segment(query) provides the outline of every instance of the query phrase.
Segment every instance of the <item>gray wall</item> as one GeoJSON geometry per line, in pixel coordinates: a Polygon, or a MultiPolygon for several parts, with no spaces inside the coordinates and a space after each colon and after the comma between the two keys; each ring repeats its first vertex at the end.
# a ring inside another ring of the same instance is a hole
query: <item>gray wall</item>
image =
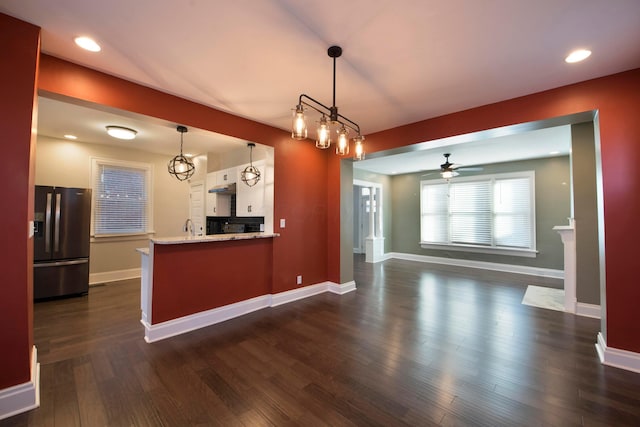
{"type": "Polygon", "coordinates": [[[564,266],[563,247],[560,237],[552,228],[557,225],[567,225],[570,212],[570,161],[568,156],[550,158],[506,163],[489,164],[483,166],[483,171],[475,173],[467,172],[466,176],[482,174],[493,174],[531,170],[535,170],[536,240],[538,253],[536,258],[475,253],[470,252],[424,249],[420,248],[420,182],[422,173],[392,176],[391,203],[393,219],[391,229],[391,251],[402,253],[500,263],[562,270],[564,266]]]}
{"type": "Polygon", "coordinates": [[[377,183],[382,185],[383,203],[383,222],[382,226],[383,237],[385,238],[384,251],[386,253],[392,251],[392,198],[392,187],[391,183],[392,177],[387,175],[379,174],[360,169],[353,167],[353,179],[358,180],[377,183]]]}
{"type": "Polygon", "coordinates": [[[340,284],[353,281],[353,218],[354,214],[353,207],[353,165],[352,161],[346,160],[340,160],[340,262],[340,284]]]}
{"type": "Polygon", "coordinates": [[[600,305],[600,281],[598,242],[598,211],[597,206],[595,144],[593,122],[571,125],[572,141],[572,174],[574,198],[574,216],[576,224],[576,294],[578,302],[600,305]]]}

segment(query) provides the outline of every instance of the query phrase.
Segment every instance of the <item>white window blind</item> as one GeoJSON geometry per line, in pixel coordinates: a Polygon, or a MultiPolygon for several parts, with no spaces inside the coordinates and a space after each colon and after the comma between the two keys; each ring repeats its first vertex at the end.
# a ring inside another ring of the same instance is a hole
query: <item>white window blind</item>
{"type": "Polygon", "coordinates": [[[504,179],[496,180],[494,186],[494,215],[493,220],[494,224],[495,244],[501,246],[529,248],[531,245],[531,195],[530,197],[531,188],[530,181],[525,178],[517,178],[513,179],[504,179]]]}
{"type": "Polygon", "coordinates": [[[425,241],[439,243],[449,243],[448,207],[447,204],[442,202],[447,200],[448,196],[448,188],[447,184],[432,184],[434,185],[423,186],[421,198],[421,212],[422,210],[421,220],[422,240],[425,241]]]}
{"type": "Polygon", "coordinates": [[[491,181],[479,181],[477,182],[463,182],[456,184],[450,184],[450,194],[449,217],[451,232],[451,243],[485,245],[491,245],[491,181]]]}
{"type": "Polygon", "coordinates": [[[97,236],[104,235],[116,235],[139,234],[150,232],[151,226],[151,165],[139,163],[94,159],[92,167],[94,204],[93,209],[93,234],[97,236]]]}
{"type": "Polygon", "coordinates": [[[535,249],[535,211],[533,201],[533,172],[472,177],[452,180],[445,183],[441,181],[422,181],[421,186],[421,242],[428,244],[496,248],[535,249]]]}

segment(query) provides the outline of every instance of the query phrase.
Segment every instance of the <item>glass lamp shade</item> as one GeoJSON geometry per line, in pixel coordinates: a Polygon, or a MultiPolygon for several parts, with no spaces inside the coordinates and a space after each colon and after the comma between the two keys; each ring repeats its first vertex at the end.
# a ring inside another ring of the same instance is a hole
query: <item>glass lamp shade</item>
{"type": "Polygon", "coordinates": [[[349,152],[349,148],[348,131],[343,125],[338,131],[338,141],[336,147],[336,154],[341,155],[347,155],[349,152]]]}
{"type": "Polygon", "coordinates": [[[169,161],[168,166],[168,172],[179,180],[182,181],[186,180],[193,176],[195,172],[195,166],[193,162],[181,154],[179,154],[169,161]]]}
{"type": "Polygon", "coordinates": [[[302,140],[307,138],[307,129],[306,118],[304,114],[303,106],[299,103],[293,111],[292,130],[292,138],[298,140],[302,140]]]}
{"type": "Polygon", "coordinates": [[[316,147],[323,149],[329,148],[331,143],[330,128],[329,124],[325,115],[324,114],[320,120],[317,132],[316,147]]]}
{"type": "Polygon", "coordinates": [[[357,160],[363,160],[364,158],[364,151],[363,142],[364,138],[360,135],[358,135],[354,140],[354,159],[357,160]]]}
{"type": "Polygon", "coordinates": [[[244,183],[250,187],[252,187],[258,183],[260,179],[261,175],[260,171],[252,165],[248,165],[241,173],[241,179],[244,183]]]}
{"type": "Polygon", "coordinates": [[[136,130],[120,126],[115,126],[109,125],[111,126],[106,126],[107,132],[109,135],[115,138],[125,140],[131,140],[135,138],[137,134],[136,130]]]}
{"type": "Polygon", "coordinates": [[[459,175],[459,173],[453,170],[448,170],[441,172],[441,174],[442,178],[446,179],[450,179],[454,177],[459,175]]]}

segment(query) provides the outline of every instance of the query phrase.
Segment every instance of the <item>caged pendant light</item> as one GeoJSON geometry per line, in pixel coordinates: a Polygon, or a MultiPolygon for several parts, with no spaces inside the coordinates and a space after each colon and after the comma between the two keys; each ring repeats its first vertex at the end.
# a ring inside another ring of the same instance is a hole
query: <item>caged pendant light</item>
{"type": "Polygon", "coordinates": [[[168,172],[179,180],[182,181],[189,179],[195,172],[195,167],[194,163],[183,155],[183,135],[189,130],[184,126],[177,126],[177,130],[180,134],[180,154],[171,159],[168,164],[168,172]]]}
{"type": "Polygon", "coordinates": [[[261,175],[260,171],[253,165],[252,160],[252,151],[255,146],[255,143],[248,143],[247,145],[250,149],[250,163],[241,173],[241,179],[247,186],[252,187],[256,185],[259,182],[261,175]]]}
{"type": "Polygon", "coordinates": [[[305,114],[305,110],[309,108],[321,114],[317,129],[316,138],[316,147],[323,149],[329,148],[331,144],[331,125],[339,125],[337,132],[336,154],[343,156],[349,155],[349,129],[355,132],[356,136],[353,139],[355,146],[355,160],[362,160],[364,157],[364,150],[363,146],[364,136],[362,136],[359,125],[346,117],[338,113],[338,108],[335,104],[336,94],[336,59],[342,55],[342,48],[338,46],[330,46],[327,52],[329,57],[333,58],[333,103],[330,108],[325,105],[305,94],[300,94],[298,103],[293,110],[292,133],[291,135],[293,139],[302,140],[306,139],[308,134],[307,121],[305,114]]]}

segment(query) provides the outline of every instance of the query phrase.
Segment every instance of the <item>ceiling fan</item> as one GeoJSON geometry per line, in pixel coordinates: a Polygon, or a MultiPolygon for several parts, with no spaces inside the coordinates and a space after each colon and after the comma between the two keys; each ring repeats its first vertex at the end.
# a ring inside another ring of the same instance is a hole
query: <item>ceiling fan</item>
{"type": "MultiPolygon", "coordinates": [[[[461,167],[462,165],[452,163],[449,161],[450,153],[445,153],[444,155],[445,159],[444,163],[440,165],[440,170],[439,172],[442,178],[447,179],[447,180],[459,175],[459,171],[480,171],[484,169],[481,167],[461,167]]],[[[434,173],[429,173],[421,176],[426,176],[434,173]]]]}

